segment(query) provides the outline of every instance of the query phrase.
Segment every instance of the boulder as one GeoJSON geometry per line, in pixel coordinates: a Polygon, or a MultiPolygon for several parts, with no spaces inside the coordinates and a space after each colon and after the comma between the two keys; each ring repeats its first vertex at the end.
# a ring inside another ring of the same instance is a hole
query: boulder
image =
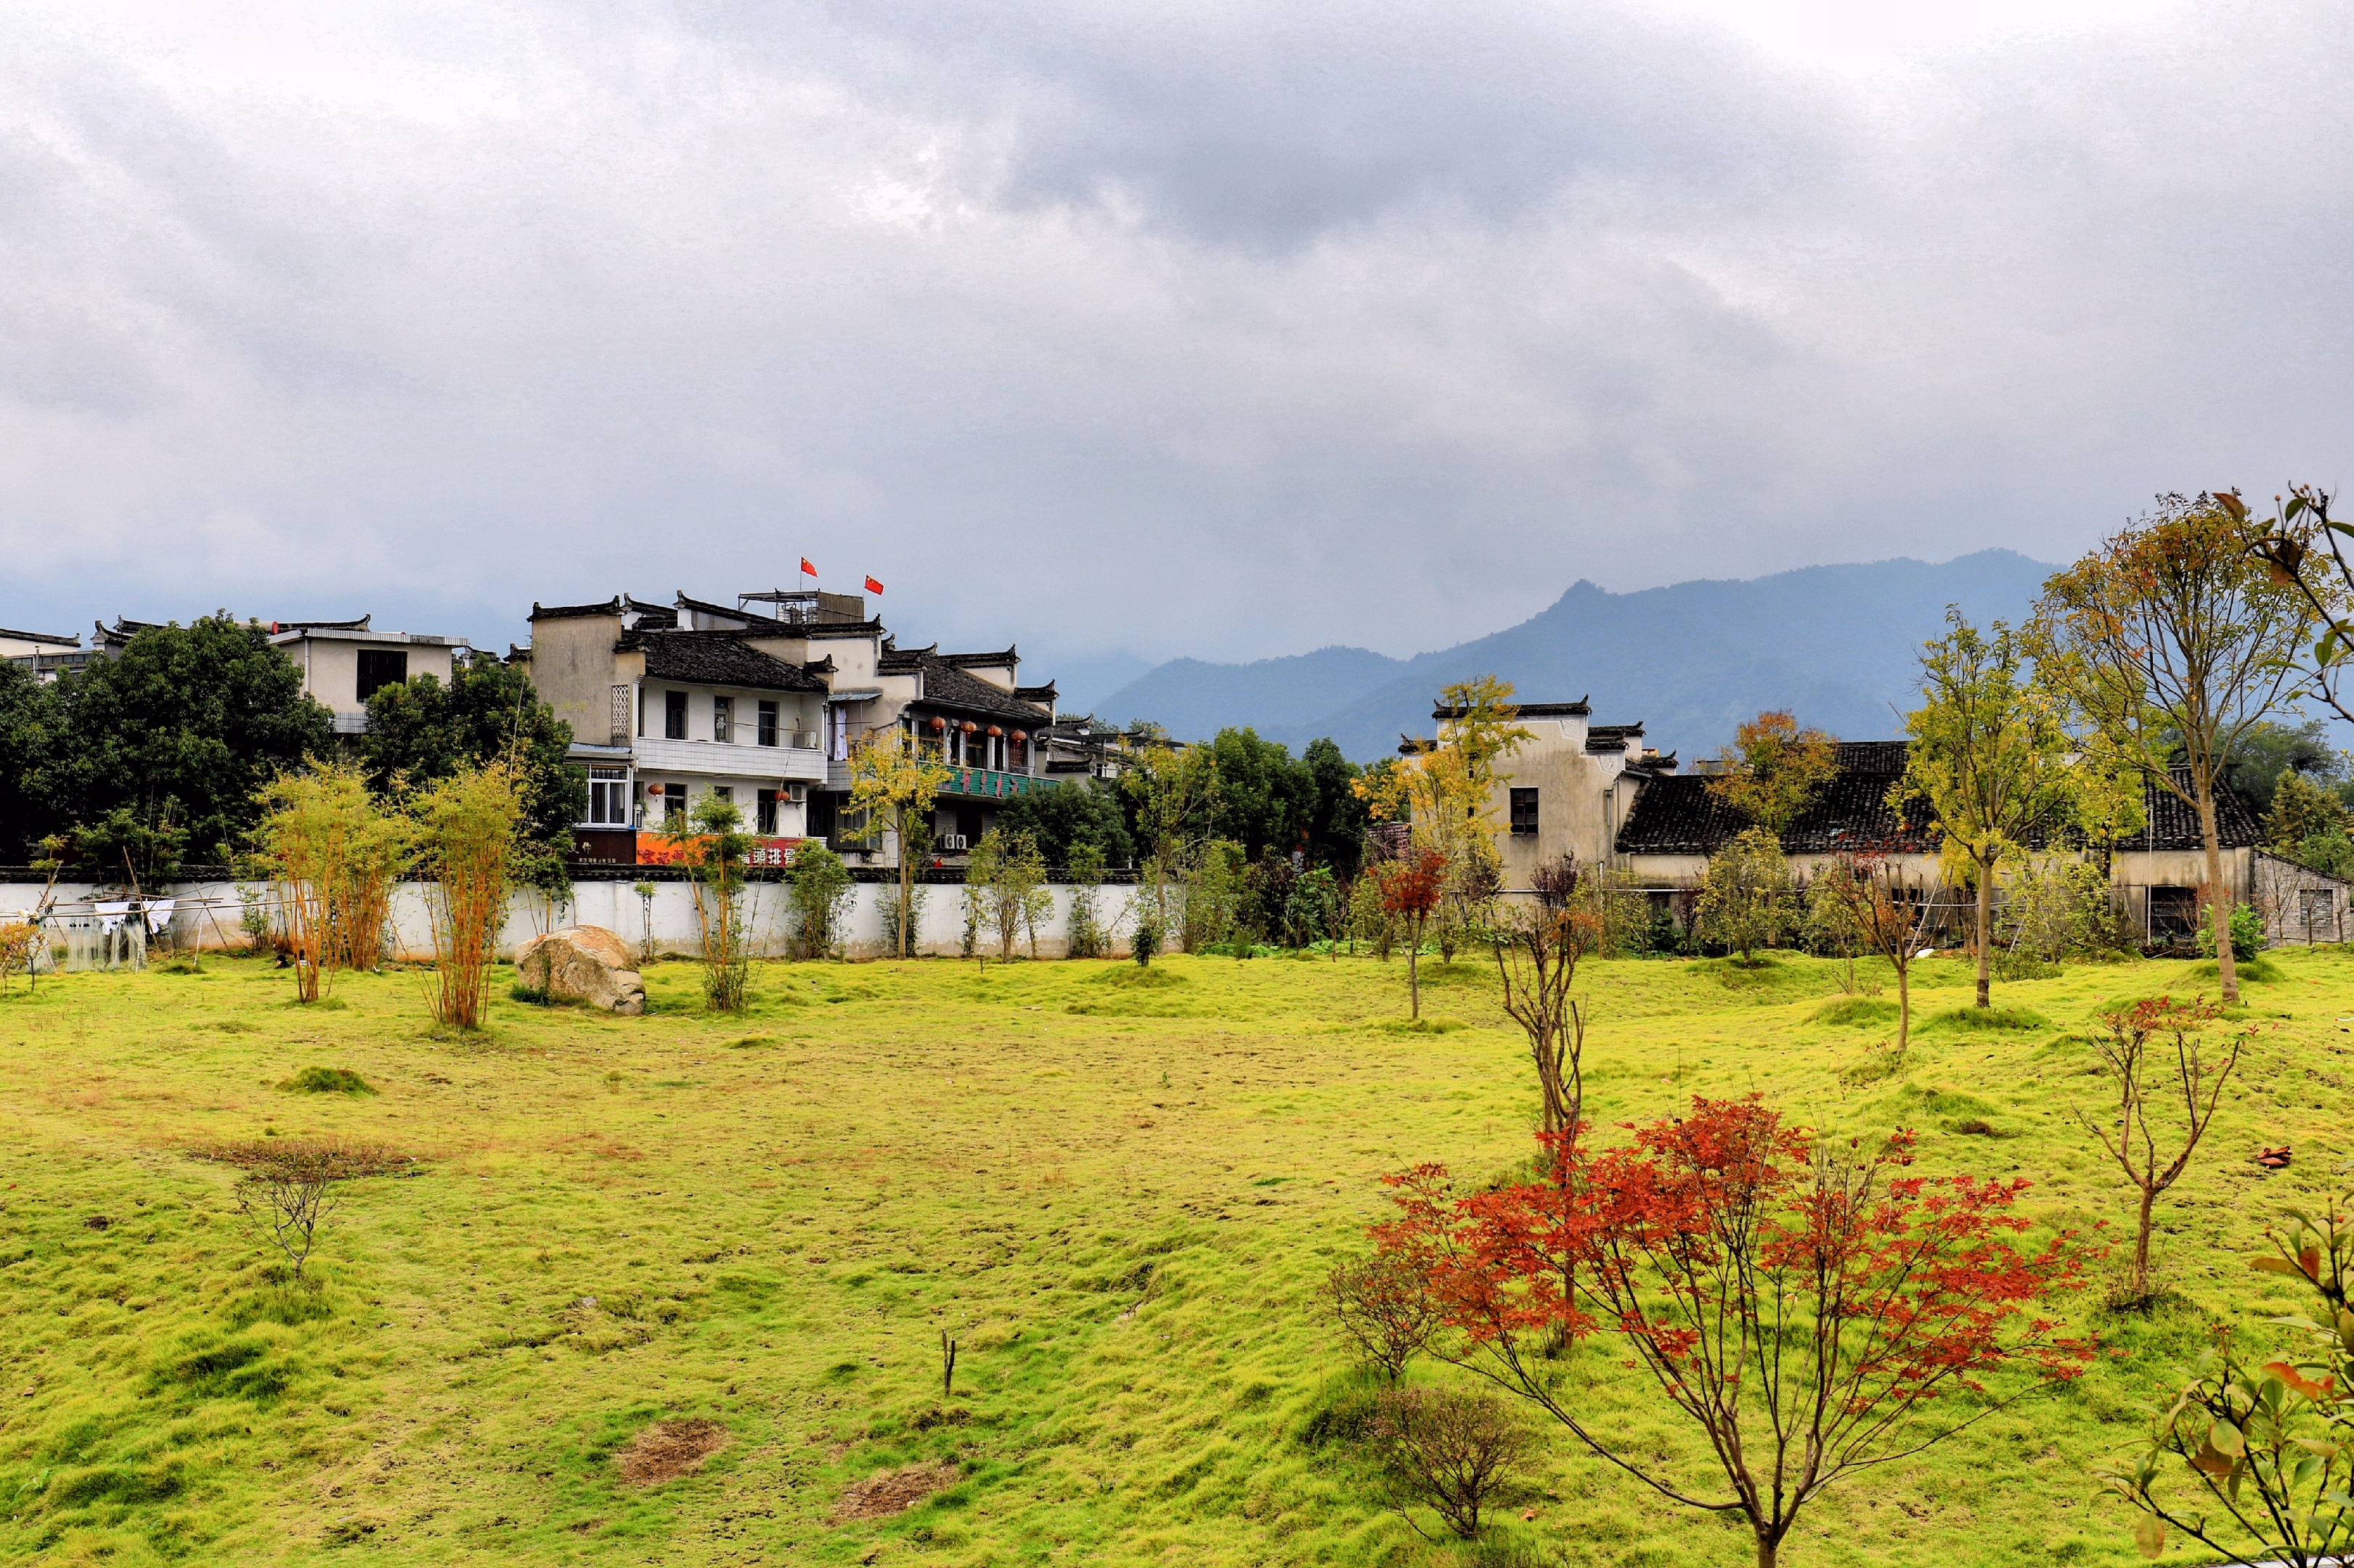
{"type": "Polygon", "coordinates": [[[518,951],[515,961],[518,981],[525,989],[541,991],[555,1001],[577,1001],[618,1014],[638,1016],[645,1012],[644,985],[628,946],[614,932],[596,927],[575,927],[531,938],[518,951]]]}

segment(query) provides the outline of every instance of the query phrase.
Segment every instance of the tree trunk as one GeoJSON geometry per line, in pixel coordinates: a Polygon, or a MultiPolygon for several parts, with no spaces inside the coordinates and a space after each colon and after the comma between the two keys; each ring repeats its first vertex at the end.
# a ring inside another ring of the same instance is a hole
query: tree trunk
{"type": "Polygon", "coordinates": [[[1418,979],[1418,957],[1421,935],[1421,921],[1410,922],[1409,976],[1411,1019],[1419,1021],[1418,979]]]}
{"type": "Polygon", "coordinates": [[[1906,1049],[1909,1039],[1909,956],[1907,961],[1898,967],[1897,973],[1900,995],[1900,1022],[1897,1053],[1901,1059],[1906,1049]]]}
{"type": "Polygon", "coordinates": [[[899,813],[897,856],[899,863],[899,916],[897,921],[898,958],[904,959],[908,957],[910,941],[909,926],[911,908],[911,869],[909,860],[909,836],[907,831],[907,812],[903,807],[899,813]]]}
{"type": "Polygon", "coordinates": [[[1757,1568],[1776,1568],[1778,1557],[1778,1542],[1761,1534],[1757,1539],[1757,1568]]]}
{"type": "Polygon", "coordinates": [[[2202,774],[2197,779],[2197,794],[2204,854],[2211,921],[2216,943],[2221,998],[2226,1005],[2239,1003],[2240,997],[2235,958],[2230,939],[2230,919],[2233,902],[2231,890],[2223,885],[2219,833],[2211,781],[2202,774]]]}
{"type": "Polygon", "coordinates": [[[1991,861],[1978,862],[1976,912],[1977,931],[1976,1006],[1982,1009],[1990,1007],[1991,916],[1993,864],[1991,861]]]}
{"type": "Polygon", "coordinates": [[[2149,1296],[2149,1246],[2152,1228],[2155,1189],[2147,1186],[2142,1189],[2139,1205],[2137,1237],[2132,1269],[2133,1293],[2137,1301],[2149,1296]]]}

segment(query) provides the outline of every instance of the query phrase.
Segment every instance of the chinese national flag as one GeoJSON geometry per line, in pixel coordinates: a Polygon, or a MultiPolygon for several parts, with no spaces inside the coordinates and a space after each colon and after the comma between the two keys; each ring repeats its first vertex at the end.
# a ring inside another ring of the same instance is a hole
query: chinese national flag
{"type": "Polygon", "coordinates": [[[801,574],[814,577],[819,575],[813,564],[806,557],[801,557],[800,567],[801,574]]]}
{"type": "Polygon", "coordinates": [[[864,585],[866,591],[879,595],[885,591],[883,584],[872,576],[864,577],[864,585]]]}

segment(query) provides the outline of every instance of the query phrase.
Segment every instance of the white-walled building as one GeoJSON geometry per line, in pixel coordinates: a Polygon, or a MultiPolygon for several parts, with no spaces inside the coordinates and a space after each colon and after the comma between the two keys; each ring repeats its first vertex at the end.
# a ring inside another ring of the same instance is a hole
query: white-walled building
{"type": "Polygon", "coordinates": [[[371,630],[369,615],[353,620],[269,622],[269,641],[302,670],[305,693],[333,712],[336,734],[358,735],[366,729],[366,701],[377,689],[429,674],[446,686],[451,681],[457,651],[469,646],[465,640],[439,635],[371,630]]]}

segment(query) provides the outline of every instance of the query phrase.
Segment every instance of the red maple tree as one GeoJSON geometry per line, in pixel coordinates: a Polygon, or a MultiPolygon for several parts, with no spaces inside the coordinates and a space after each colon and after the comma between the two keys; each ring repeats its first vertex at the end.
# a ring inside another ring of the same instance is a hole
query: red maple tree
{"type": "Polygon", "coordinates": [[[1425,1165],[1391,1178],[1401,1216],[1373,1230],[1378,1247],[1412,1264],[1453,1335],[1432,1351],[1543,1408],[1591,1452],[1672,1501],[1746,1520],[1762,1568],[1771,1568],[1807,1502],[1844,1476],[1914,1455],[2044,1383],[2075,1377],[2093,1349],[2032,1309],[2078,1284],[2099,1251],[2071,1232],[2028,1251],[2012,1240],[2030,1226],[2013,1209],[2028,1182],[1911,1176],[1912,1136],[1898,1131],[1877,1147],[1825,1147],[1752,1097],[1735,1101],[1695,1098],[1690,1115],[1633,1128],[1630,1146],[1588,1155],[1571,1135],[1545,1135],[1541,1181],[1458,1193],[1443,1166],[1425,1165]],[[1576,1389],[1547,1358],[1559,1344],[1606,1330],[1618,1336],[1669,1404],[1697,1426],[1723,1472],[1723,1492],[1678,1473],[1576,1404],[1576,1389]],[[2008,1392],[1988,1398],[1984,1377],[2007,1372],[2008,1392]],[[1978,1396],[1956,1410],[1936,1401],[1964,1389],[1978,1396]]]}
{"type": "Polygon", "coordinates": [[[1438,907],[1446,890],[1447,858],[1436,849],[1412,849],[1400,858],[1383,865],[1376,874],[1382,907],[1387,913],[1405,918],[1409,931],[1409,974],[1411,1017],[1419,1020],[1418,955],[1426,922],[1438,907]]]}

